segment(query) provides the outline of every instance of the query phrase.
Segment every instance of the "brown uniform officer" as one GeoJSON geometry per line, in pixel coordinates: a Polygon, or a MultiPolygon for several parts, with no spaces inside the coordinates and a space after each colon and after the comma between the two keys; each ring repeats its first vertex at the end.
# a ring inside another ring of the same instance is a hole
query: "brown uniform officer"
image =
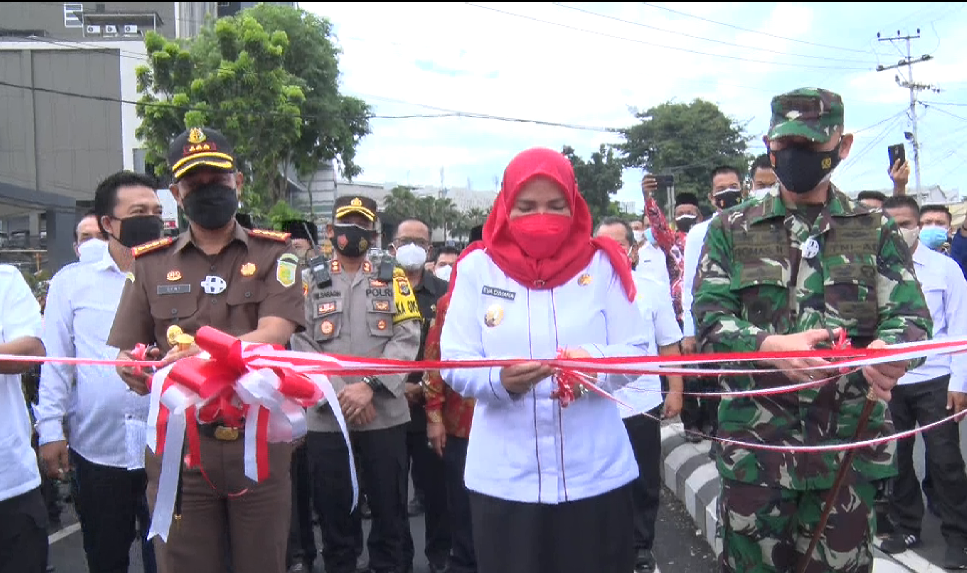
{"type": "MultiPolygon", "coordinates": [[[[288,234],[241,228],[235,218],[243,176],[236,171],[231,146],[219,132],[195,127],[175,139],[168,154],[175,182],[170,189],[190,222],[189,229],[175,239],[168,238],[136,247],[134,271],[124,289],[108,344],[122,350],[119,356],[125,359],[136,344],[157,344],[167,363],[200,352],[196,345],[185,351],[170,348],[165,331],[175,323],[185,332],[192,335],[202,326],[209,325],[247,341],[284,345],[304,325],[303,298],[296,255],[292,254],[288,234]]],[[[166,543],[156,542],[160,573],[222,573],[227,570],[226,557],[230,557],[234,573],[283,573],[291,504],[289,469],[291,445],[270,444],[270,478],[257,484],[244,477],[242,428],[232,428],[216,423],[201,426],[201,469],[182,469],[180,511],[182,518],[173,524],[166,543]]],[[[160,459],[147,451],[148,499],[154,508],[160,472],[160,459]]],[[[147,393],[146,379],[127,368],[118,368],[122,378],[136,393],[147,393]]]]}

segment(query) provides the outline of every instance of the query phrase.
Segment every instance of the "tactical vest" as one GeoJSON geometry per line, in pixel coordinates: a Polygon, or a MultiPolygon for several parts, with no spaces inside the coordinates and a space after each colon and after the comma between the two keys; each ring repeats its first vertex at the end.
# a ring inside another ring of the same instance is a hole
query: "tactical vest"
{"type": "Polygon", "coordinates": [[[790,240],[782,221],[775,218],[750,225],[748,231],[738,226],[733,228],[733,247],[732,258],[738,269],[738,276],[733,278],[732,289],[738,291],[743,307],[743,317],[756,326],[769,330],[785,318],[792,322],[790,332],[798,331],[796,309],[800,315],[810,309],[823,317],[823,323],[810,326],[818,328],[844,328],[855,346],[863,347],[876,338],[878,322],[877,281],[878,277],[877,262],[881,232],[878,214],[859,213],[846,216],[833,216],[830,230],[816,238],[820,248],[817,256],[821,262],[822,296],[803,296],[799,301],[789,300],[787,308],[777,308],[774,288],[785,289],[787,297],[794,297],[798,273],[812,273],[804,256],[799,257],[799,269],[791,269],[790,240]]]}
{"type": "MultiPolygon", "coordinates": [[[[391,338],[393,333],[394,316],[397,310],[394,304],[394,289],[392,284],[378,279],[378,270],[367,260],[363,265],[361,271],[366,276],[354,288],[340,281],[333,281],[332,285],[322,289],[307,282],[306,308],[307,326],[312,329],[312,336],[316,343],[322,345],[339,338],[341,334],[348,335],[351,325],[346,322],[345,312],[348,306],[361,297],[365,296],[365,304],[354,307],[353,322],[365,320],[369,336],[379,339],[391,338]]],[[[339,261],[330,261],[330,274],[335,278],[343,273],[339,261]]],[[[305,275],[303,280],[311,280],[310,275],[305,275]]]]}

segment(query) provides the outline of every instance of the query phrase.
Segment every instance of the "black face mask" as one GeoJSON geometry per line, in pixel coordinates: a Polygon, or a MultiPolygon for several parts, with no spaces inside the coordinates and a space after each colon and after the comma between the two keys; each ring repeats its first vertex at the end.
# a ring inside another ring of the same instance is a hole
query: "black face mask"
{"type": "Polygon", "coordinates": [[[238,200],[235,188],[219,183],[212,183],[192,189],[183,199],[182,203],[187,217],[190,221],[207,230],[215,230],[224,228],[231,222],[238,208],[238,200]]]}
{"type": "Polygon", "coordinates": [[[120,228],[118,236],[116,240],[124,246],[130,248],[152,241],[159,239],[161,237],[163,229],[163,222],[160,216],[152,215],[140,215],[128,217],[123,219],[117,219],[120,224],[120,228]]]}
{"type": "Polygon", "coordinates": [[[367,251],[372,243],[373,236],[375,232],[353,224],[335,224],[333,226],[335,243],[334,247],[341,254],[349,258],[355,258],[363,256],[367,251]]]}
{"type": "Polygon", "coordinates": [[[680,232],[686,233],[690,230],[697,220],[697,216],[693,215],[681,215],[675,219],[676,223],[677,230],[680,232]]]}
{"type": "Polygon", "coordinates": [[[840,162],[840,143],[831,151],[816,151],[802,147],[790,147],[777,151],[773,151],[773,161],[776,175],[784,188],[793,193],[800,194],[807,193],[817,187],[835,168],[840,162]]]}
{"type": "Polygon", "coordinates": [[[716,207],[722,210],[726,210],[739,204],[742,202],[742,190],[728,189],[713,194],[713,199],[716,207]]]}

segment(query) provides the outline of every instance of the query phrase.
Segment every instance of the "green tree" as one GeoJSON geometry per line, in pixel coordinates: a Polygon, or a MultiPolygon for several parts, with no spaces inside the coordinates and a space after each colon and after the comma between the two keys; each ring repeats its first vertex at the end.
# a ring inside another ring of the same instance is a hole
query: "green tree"
{"type": "MultiPolygon", "coordinates": [[[[718,165],[730,165],[744,174],[751,159],[747,152],[747,143],[752,137],[745,134],[743,125],[723,113],[716,104],[700,99],[696,99],[690,103],[666,102],[634,115],[639,123],[621,131],[625,141],[617,146],[627,167],[642,167],[649,173],[675,175],[675,193],[694,192],[706,206],[711,184],[711,173],[718,165]]],[[[669,199],[660,189],[656,199],[662,207],[667,207],[669,199]]]]}
{"type": "Polygon", "coordinates": [[[602,144],[597,152],[591,153],[590,160],[586,161],[579,157],[571,147],[565,146],[561,152],[572,162],[579,190],[587,203],[595,223],[605,216],[617,214],[618,210],[611,198],[622,186],[622,173],[623,165],[614,155],[614,151],[602,144]]]}
{"type": "Polygon", "coordinates": [[[173,138],[189,126],[206,125],[220,130],[233,142],[239,165],[248,178],[243,200],[253,214],[262,215],[280,199],[286,199],[288,185],[285,173],[291,165],[303,177],[325,161],[340,157],[347,178],[360,172],[353,162],[356,144],[368,131],[368,108],[364,102],[338,94],[338,49],[331,43],[331,24],[299,9],[264,5],[206,25],[197,38],[189,41],[170,41],[150,31],[144,39],[150,63],[136,69],[140,99],[136,110],[142,122],[136,133],[146,144],[148,162],[157,166],[159,176],[163,174],[168,145],[173,138]]]}
{"type": "Polygon", "coordinates": [[[460,223],[461,214],[451,198],[439,198],[434,200],[434,214],[437,220],[437,226],[444,229],[444,240],[450,238],[454,225],[460,223]]]}
{"type": "Polygon", "coordinates": [[[385,199],[381,215],[385,219],[389,222],[397,224],[401,221],[405,219],[417,216],[417,199],[413,192],[414,188],[406,186],[397,186],[392,189],[385,199]]]}

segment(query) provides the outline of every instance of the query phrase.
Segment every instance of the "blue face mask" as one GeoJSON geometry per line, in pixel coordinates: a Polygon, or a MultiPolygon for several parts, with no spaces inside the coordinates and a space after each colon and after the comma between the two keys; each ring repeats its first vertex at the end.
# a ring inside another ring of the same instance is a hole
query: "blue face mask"
{"type": "Polygon", "coordinates": [[[645,232],[645,237],[650,244],[655,245],[656,242],[651,228],[648,228],[645,232]]]}
{"type": "Polygon", "coordinates": [[[919,236],[920,241],[927,247],[932,250],[939,250],[948,239],[946,228],[932,225],[923,227],[920,231],[919,236]]]}

